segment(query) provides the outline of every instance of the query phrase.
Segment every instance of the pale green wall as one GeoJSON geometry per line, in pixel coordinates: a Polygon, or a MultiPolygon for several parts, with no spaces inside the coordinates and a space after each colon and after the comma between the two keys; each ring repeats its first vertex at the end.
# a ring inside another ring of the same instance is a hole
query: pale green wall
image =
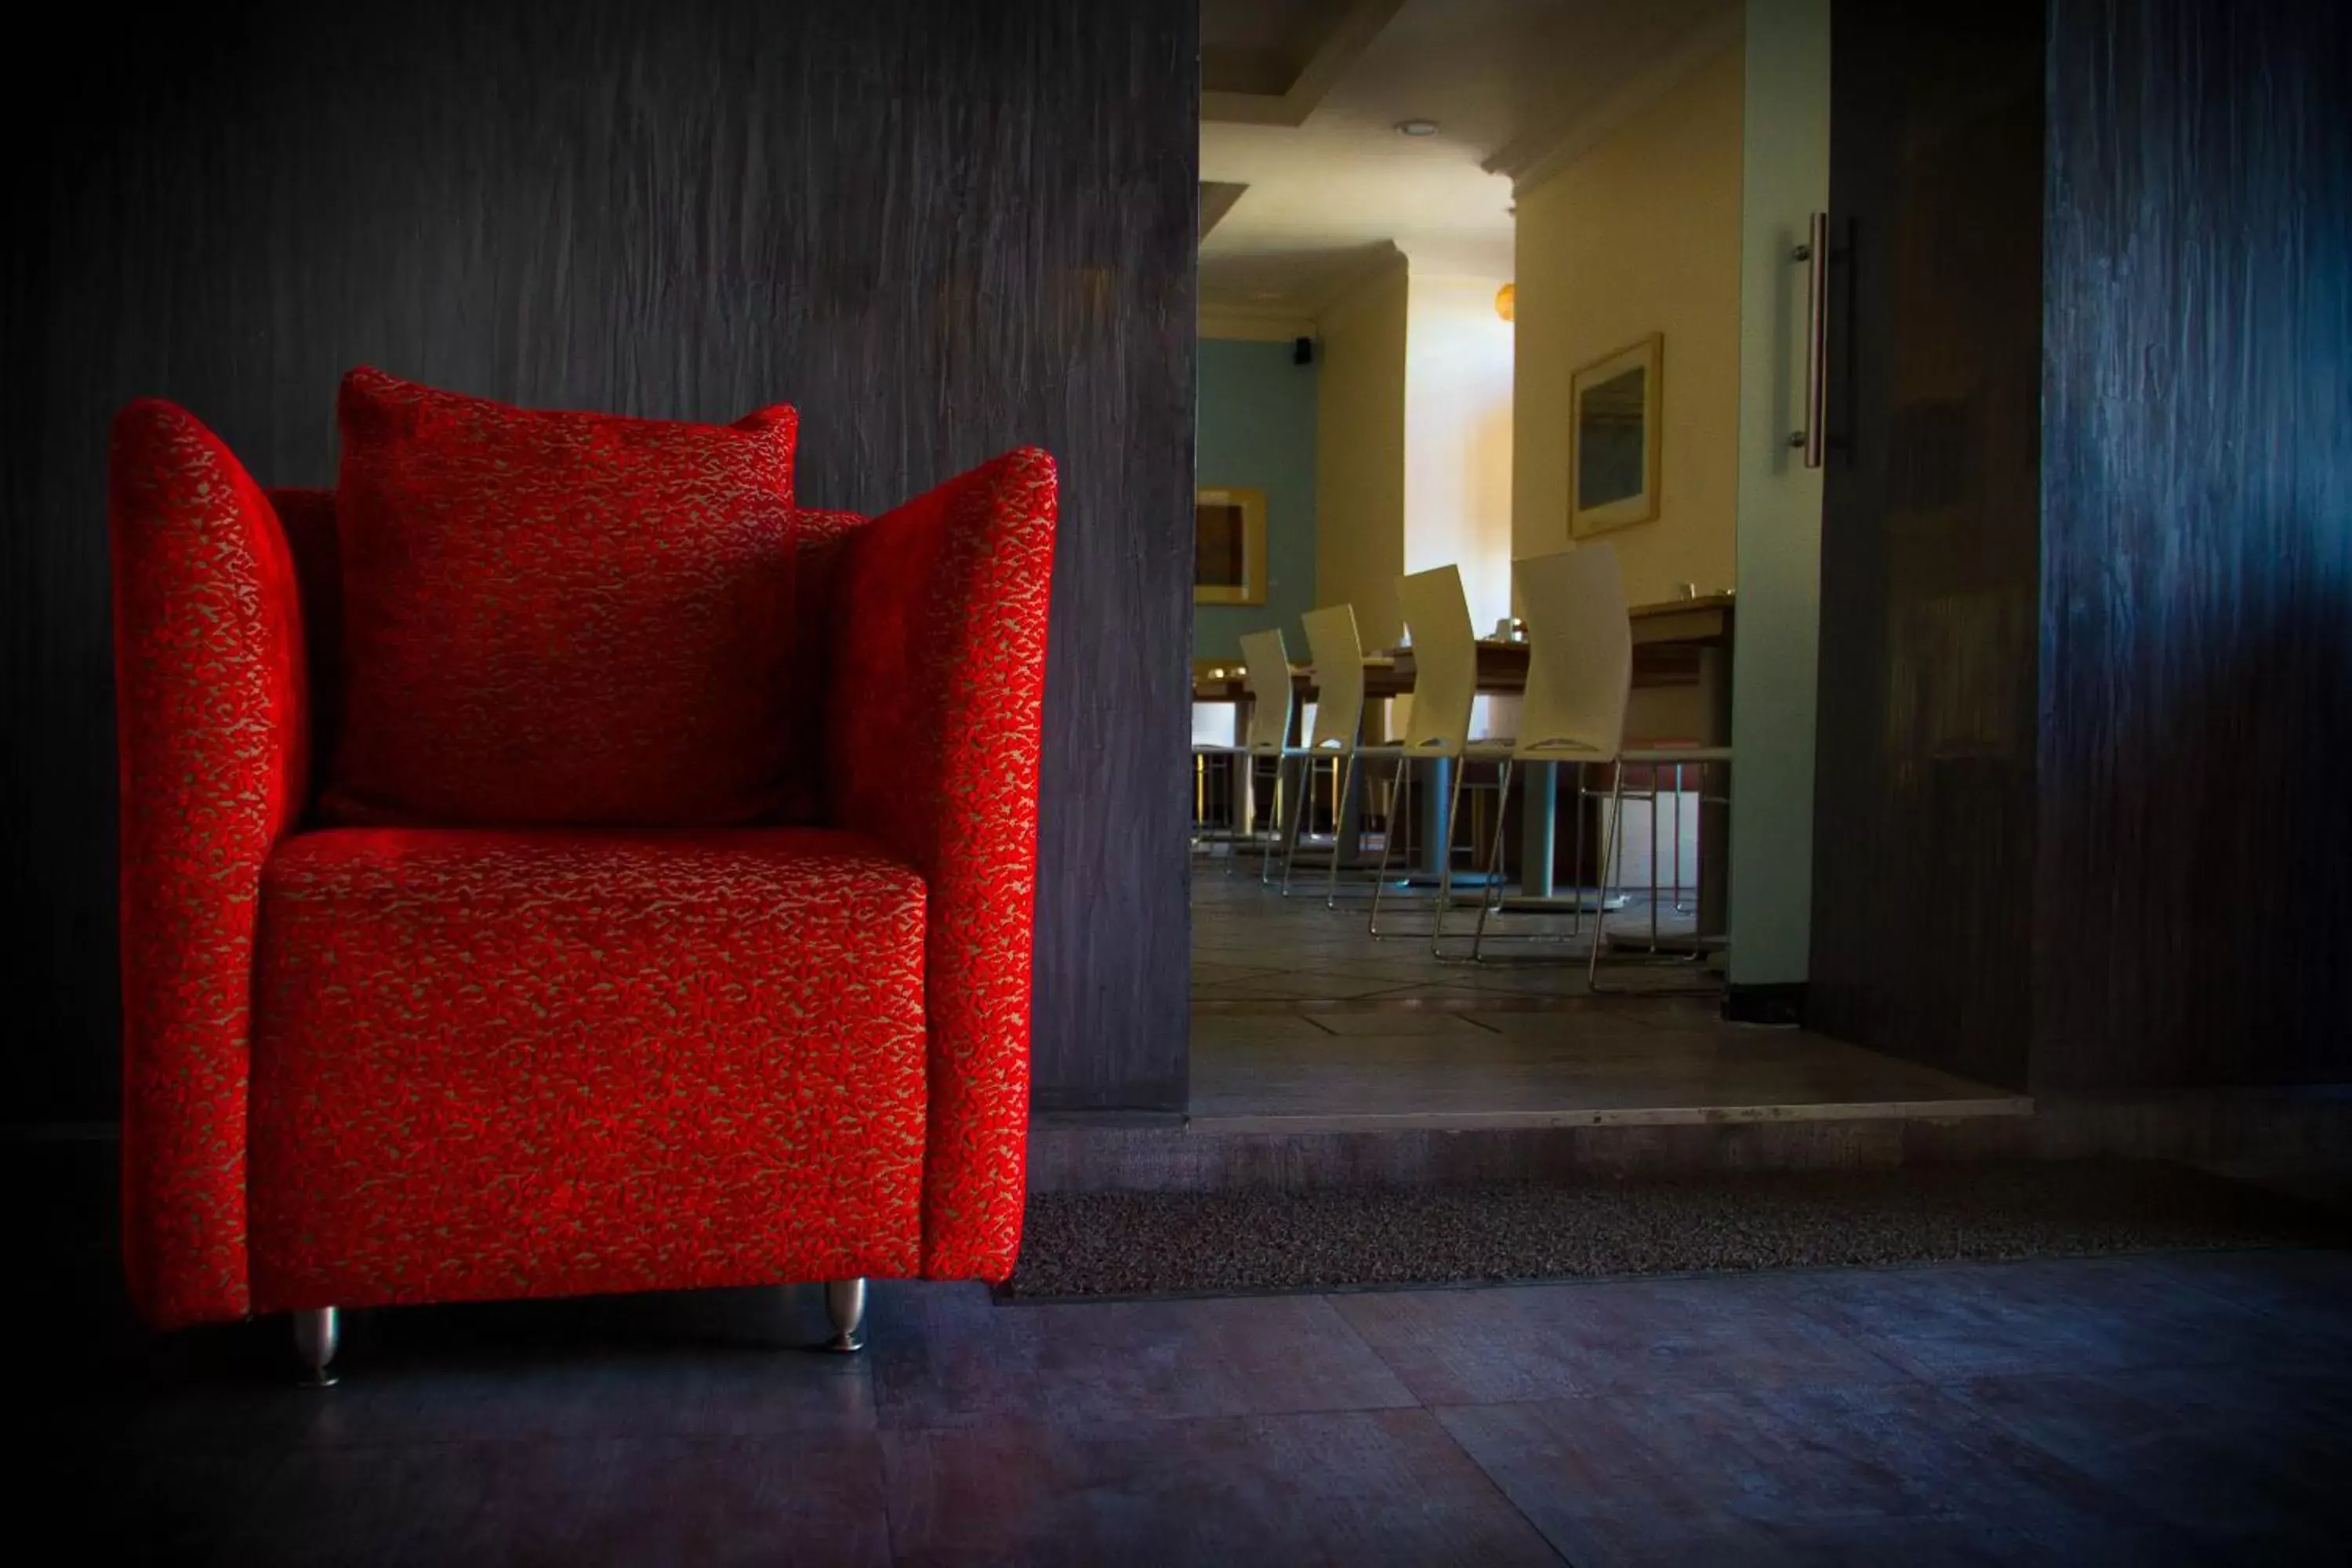
{"type": "Polygon", "coordinates": [[[1269,595],[1265,605],[1195,605],[1194,658],[1239,659],[1242,634],[1279,626],[1294,660],[1307,658],[1299,616],[1315,606],[1318,365],[1294,365],[1292,343],[1205,340],[1199,344],[1196,428],[1198,484],[1262,489],[1267,499],[1269,595]]]}
{"type": "Polygon", "coordinates": [[[1729,979],[1737,985],[1801,982],[1809,972],[1822,472],[1804,468],[1788,437],[1802,426],[1806,269],[1790,252],[1805,240],[1809,216],[1828,205],[1831,0],[1748,0],[1745,41],[1739,454],[1737,499],[1738,595],[1734,682],[1735,780],[1731,807],[1729,979]]]}

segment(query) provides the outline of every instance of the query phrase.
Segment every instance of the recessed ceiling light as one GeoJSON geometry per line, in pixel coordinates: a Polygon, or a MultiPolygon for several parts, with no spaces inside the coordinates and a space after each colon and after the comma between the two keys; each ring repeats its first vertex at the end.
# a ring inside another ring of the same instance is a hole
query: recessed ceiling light
{"type": "Polygon", "coordinates": [[[1427,137],[1436,134],[1440,128],[1435,121],[1419,118],[1409,118],[1396,122],[1394,129],[1401,134],[1412,137],[1427,137]]]}

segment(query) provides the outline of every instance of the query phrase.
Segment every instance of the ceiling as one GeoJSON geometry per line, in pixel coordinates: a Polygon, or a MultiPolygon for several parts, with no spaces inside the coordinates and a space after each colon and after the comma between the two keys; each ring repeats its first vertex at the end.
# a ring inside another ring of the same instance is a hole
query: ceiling
{"type": "Polygon", "coordinates": [[[1512,182],[1541,176],[1739,36],[1738,0],[1202,0],[1202,101],[1201,296],[1203,312],[1276,336],[1302,330],[1369,268],[1401,247],[1422,270],[1504,279],[1512,271],[1512,182]],[[1407,138],[1393,128],[1405,118],[1437,121],[1435,135],[1407,138]]]}

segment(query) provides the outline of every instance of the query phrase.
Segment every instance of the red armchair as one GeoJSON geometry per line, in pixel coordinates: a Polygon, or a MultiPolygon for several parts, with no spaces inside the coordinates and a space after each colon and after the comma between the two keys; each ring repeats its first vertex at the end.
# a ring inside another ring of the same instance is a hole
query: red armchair
{"type": "Polygon", "coordinates": [[[123,1249],[135,1303],[159,1327],[285,1310],[322,1379],[340,1307],[824,1279],[840,1348],[857,1346],[866,1277],[1006,1278],[1023,1215],[1038,738],[1056,483],[1043,452],[1014,451],[877,519],[802,511],[793,592],[816,825],[673,828],[318,826],[312,766],[341,721],[341,583],[333,491],[258,489],[219,441],[183,410],[154,400],[129,406],[115,424],[110,474],[121,744],[125,1089],[123,1249]]]}

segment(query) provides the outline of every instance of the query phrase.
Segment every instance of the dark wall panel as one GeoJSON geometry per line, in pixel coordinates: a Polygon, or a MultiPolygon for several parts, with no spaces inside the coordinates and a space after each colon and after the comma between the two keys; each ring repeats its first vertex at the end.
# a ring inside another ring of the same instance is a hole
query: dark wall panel
{"type": "Polygon", "coordinates": [[[2038,0],[1942,0],[1900,6],[1853,2],[1835,6],[1832,33],[1831,395],[1823,524],[1814,920],[1807,1021],[1848,1039],[2004,1085],[2025,1081],[2030,1020],[2037,560],[2042,10],[2038,0]]]}
{"type": "Polygon", "coordinates": [[[1191,521],[1196,17],[1192,0],[867,0],[856,5],[632,0],[556,5],[212,7],[178,35],[105,21],[108,34],[42,51],[46,97],[6,112],[20,180],[0,327],[8,371],[0,433],[0,624],[11,750],[0,783],[14,925],[5,979],[15,1032],[7,1041],[8,1121],[108,1115],[114,1091],[112,744],[101,451],[110,409],[141,393],[174,397],[214,426],[267,483],[331,479],[334,384],[354,363],[523,403],[722,420],[780,398],[802,407],[801,492],[810,504],[877,510],[1020,442],[1053,450],[1065,475],[1049,672],[1036,994],[1038,1097],[1044,1104],[1180,1105],[1186,1061],[1185,682],[1191,521]]]}
{"type": "Polygon", "coordinates": [[[2043,1087],[2290,1081],[2352,1078],[2352,7],[2298,0],[2053,0],[2051,20],[2038,963],[2035,1082],[2043,1087]]]}

